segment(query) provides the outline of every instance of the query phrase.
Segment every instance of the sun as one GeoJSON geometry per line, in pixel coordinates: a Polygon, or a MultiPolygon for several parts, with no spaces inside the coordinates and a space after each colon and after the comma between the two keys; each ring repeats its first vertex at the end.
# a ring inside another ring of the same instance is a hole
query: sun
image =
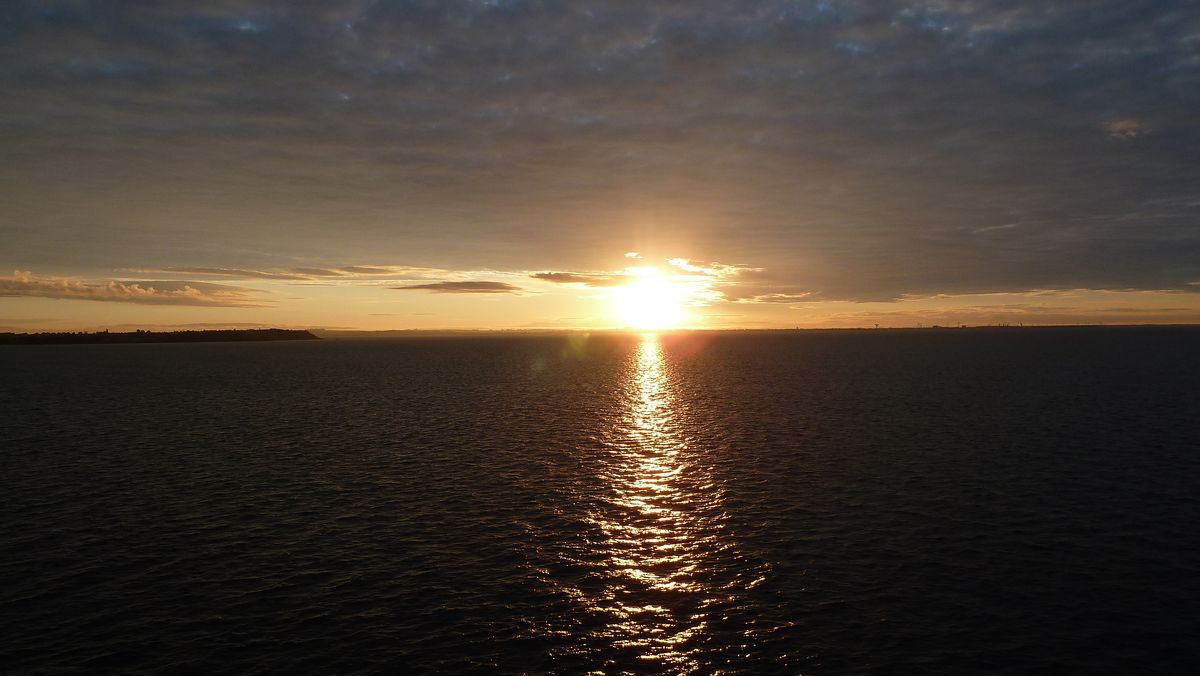
{"type": "Polygon", "coordinates": [[[632,269],[633,278],[629,283],[614,289],[612,296],[616,317],[623,327],[646,331],[664,330],[678,328],[686,319],[687,288],[664,278],[658,270],[651,268],[632,269]]]}

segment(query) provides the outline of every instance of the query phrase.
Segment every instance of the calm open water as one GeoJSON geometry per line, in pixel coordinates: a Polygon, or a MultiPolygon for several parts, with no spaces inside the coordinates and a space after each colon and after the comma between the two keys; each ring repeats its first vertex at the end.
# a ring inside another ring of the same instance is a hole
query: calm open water
{"type": "Polygon", "coordinates": [[[1200,656],[1200,330],[1170,329],[792,333],[671,336],[489,337],[247,344],[28,346],[0,348],[0,669],[6,672],[416,672],[1095,673],[1196,673],[1200,656]]]}

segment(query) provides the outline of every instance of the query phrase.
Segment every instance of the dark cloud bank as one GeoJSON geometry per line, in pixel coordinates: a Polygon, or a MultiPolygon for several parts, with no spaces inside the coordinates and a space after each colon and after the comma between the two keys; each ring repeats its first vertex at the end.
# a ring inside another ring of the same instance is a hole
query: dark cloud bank
{"type": "Polygon", "coordinates": [[[1196,290],[1200,275],[1200,124],[1200,10],[1195,3],[1162,1],[994,2],[495,2],[152,3],[6,2],[0,6],[0,204],[0,264],[23,269],[156,265],[204,270],[283,270],[267,279],[320,276],[304,260],[387,260],[447,269],[602,269],[595,255],[668,244],[684,250],[658,253],[735,260],[765,268],[745,297],[869,300],[920,294],[1076,288],[1196,290]]]}

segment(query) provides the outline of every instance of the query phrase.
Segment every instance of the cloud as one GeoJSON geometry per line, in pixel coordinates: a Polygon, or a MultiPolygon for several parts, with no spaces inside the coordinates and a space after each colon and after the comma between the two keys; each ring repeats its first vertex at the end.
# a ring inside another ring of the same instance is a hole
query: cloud
{"type": "Polygon", "coordinates": [[[428,291],[436,293],[475,294],[516,293],[522,290],[518,287],[504,282],[486,281],[464,281],[458,282],[444,281],[433,283],[393,287],[389,287],[396,290],[409,290],[428,291]]]}
{"type": "Polygon", "coordinates": [[[341,271],[323,268],[301,267],[288,268],[291,272],[308,277],[335,277],[344,275],[345,273],[341,271]]]}
{"type": "Polygon", "coordinates": [[[765,268],[740,265],[729,265],[716,262],[710,262],[680,258],[672,258],[665,260],[668,264],[682,271],[711,277],[727,279],[742,276],[748,273],[764,272],[765,268]]]}
{"type": "Polygon", "coordinates": [[[1118,118],[1109,121],[1105,124],[1105,128],[1111,138],[1128,140],[1138,137],[1146,132],[1142,124],[1136,120],[1131,118],[1118,118]]]}
{"type": "Polygon", "coordinates": [[[411,270],[411,268],[407,268],[387,266],[377,266],[358,265],[354,266],[346,266],[339,269],[342,273],[358,275],[389,275],[394,274],[399,271],[404,271],[411,270]]]}
{"type": "Polygon", "coordinates": [[[562,271],[529,273],[530,278],[552,283],[593,288],[620,287],[638,283],[640,279],[652,278],[669,284],[680,292],[680,297],[688,304],[694,306],[706,306],[727,300],[751,302],[754,295],[766,295],[761,291],[747,291],[741,287],[747,282],[744,278],[752,278],[766,271],[762,268],[703,261],[678,257],[662,259],[665,265],[647,265],[640,255],[637,263],[616,271],[596,272],[570,272],[562,271]]]}
{"type": "Polygon", "coordinates": [[[558,284],[571,284],[595,287],[604,287],[619,286],[628,282],[629,276],[620,274],[594,274],[563,272],[541,272],[530,274],[531,278],[558,284]]]}
{"type": "Polygon", "coordinates": [[[630,3],[459,2],[389,3],[348,0],[284,5],[235,0],[215,4],[78,2],[53,4],[8,3],[0,48],[0,97],[22,103],[0,111],[7,156],[21,158],[0,168],[3,202],[16,205],[0,224],[0,265],[106,267],[170,260],[184,250],[192,265],[277,275],[389,277],[371,265],[276,268],[280,261],[413,261],[454,269],[601,270],[603,244],[648,253],[679,243],[695,258],[751,261],[774,275],[755,295],[812,291],[829,300],[1046,288],[1177,288],[1200,277],[1200,230],[1196,229],[1200,143],[1195,3],[1049,0],[1039,3],[773,0],[630,3]]]}
{"type": "Polygon", "coordinates": [[[100,283],[90,283],[68,278],[38,277],[29,272],[16,271],[13,275],[0,277],[0,296],[25,297],[164,305],[235,307],[262,307],[263,303],[258,300],[249,289],[199,282],[151,281],[108,281],[100,283]]]}
{"type": "Polygon", "coordinates": [[[224,268],[190,267],[165,267],[161,268],[146,268],[130,270],[136,272],[159,272],[208,275],[239,279],[250,279],[248,278],[275,280],[307,280],[308,276],[283,272],[279,272],[224,268]]]}
{"type": "Polygon", "coordinates": [[[290,268],[292,272],[307,274],[316,279],[340,278],[344,282],[355,280],[371,280],[375,283],[403,280],[422,279],[448,272],[444,269],[401,265],[349,265],[340,267],[310,268],[290,268]]]}
{"type": "MultiPolygon", "coordinates": [[[[559,284],[568,284],[595,287],[609,287],[626,285],[639,274],[649,271],[661,274],[661,270],[651,265],[635,265],[616,272],[539,272],[529,274],[531,278],[559,284]]],[[[676,282],[698,281],[711,282],[731,280],[747,272],[761,272],[762,268],[695,261],[684,258],[664,259],[668,266],[675,269],[670,275],[676,282]]],[[[625,258],[632,258],[626,253],[625,258]]]]}
{"type": "Polygon", "coordinates": [[[257,279],[287,281],[328,281],[332,279],[347,281],[364,278],[375,278],[386,277],[394,279],[419,278],[427,275],[445,272],[439,269],[391,265],[358,265],[339,267],[300,267],[251,269],[220,267],[190,267],[178,266],[126,268],[122,272],[181,274],[215,276],[231,279],[257,279]]]}
{"type": "Polygon", "coordinates": [[[809,301],[813,300],[813,293],[771,293],[733,299],[735,302],[746,303],[783,303],[783,304],[809,301]]]}

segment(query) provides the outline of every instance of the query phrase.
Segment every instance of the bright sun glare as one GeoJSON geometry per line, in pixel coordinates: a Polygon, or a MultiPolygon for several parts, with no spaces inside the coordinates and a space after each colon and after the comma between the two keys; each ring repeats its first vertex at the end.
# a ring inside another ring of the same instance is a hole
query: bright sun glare
{"type": "Polygon", "coordinates": [[[685,309],[687,288],[664,278],[660,272],[652,268],[632,270],[635,278],[626,285],[614,289],[613,297],[617,318],[624,327],[649,331],[677,328],[683,323],[686,317],[685,309]]]}

